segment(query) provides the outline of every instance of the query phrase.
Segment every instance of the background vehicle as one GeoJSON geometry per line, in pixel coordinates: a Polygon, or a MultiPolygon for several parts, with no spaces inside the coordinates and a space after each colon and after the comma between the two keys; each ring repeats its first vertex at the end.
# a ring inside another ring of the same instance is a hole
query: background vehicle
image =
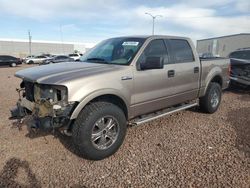
{"type": "Polygon", "coordinates": [[[70,56],[61,55],[57,55],[59,56],[55,56],[51,58],[49,58],[45,60],[42,60],[44,61],[40,64],[43,65],[53,63],[69,62],[75,61],[73,60],[75,59],[68,57],[70,56]]]}
{"type": "Polygon", "coordinates": [[[34,58],[36,57],[34,55],[30,55],[25,58],[23,58],[23,62],[25,62],[29,59],[34,58]]]}
{"type": "Polygon", "coordinates": [[[12,57],[14,56],[4,55],[0,55],[0,66],[3,65],[7,65],[13,67],[17,66],[18,64],[22,64],[22,63],[20,59],[21,58],[12,57]]]}
{"type": "Polygon", "coordinates": [[[79,58],[83,55],[79,53],[75,53],[73,54],[69,54],[69,57],[73,58],[75,61],[81,59],[79,58]]]}
{"type": "Polygon", "coordinates": [[[217,56],[215,56],[211,53],[204,53],[200,55],[200,58],[203,59],[208,59],[211,58],[209,59],[216,58],[220,58],[217,56]]]}
{"type": "Polygon", "coordinates": [[[250,48],[242,48],[244,49],[240,49],[229,54],[230,61],[231,65],[230,79],[230,83],[233,85],[239,85],[245,87],[250,86],[250,48]]]}
{"type": "Polygon", "coordinates": [[[221,101],[222,89],[227,88],[229,81],[229,59],[218,58],[214,59],[200,60],[190,39],[182,37],[158,36],[143,36],[141,37],[124,37],[108,39],[102,42],[83,55],[79,62],[53,64],[49,66],[31,68],[19,71],[15,75],[23,80],[20,86],[25,90],[24,98],[21,98],[18,102],[17,108],[12,110],[12,117],[24,117],[26,113],[32,115],[34,119],[30,123],[32,127],[47,128],[59,128],[71,136],[76,147],[84,157],[94,160],[99,160],[109,156],[116,152],[124,140],[126,133],[127,124],[138,125],[175,112],[199,105],[202,111],[213,114],[218,108],[221,101]]]}
{"type": "Polygon", "coordinates": [[[26,60],[26,63],[29,64],[39,64],[43,62],[45,60],[49,58],[49,57],[42,55],[38,56],[33,57],[35,58],[30,58],[26,60]]]}

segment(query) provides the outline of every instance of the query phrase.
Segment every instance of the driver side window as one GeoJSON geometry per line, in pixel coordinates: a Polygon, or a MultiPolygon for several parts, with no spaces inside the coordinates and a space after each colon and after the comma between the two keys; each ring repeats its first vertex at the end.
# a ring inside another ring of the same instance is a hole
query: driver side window
{"type": "Polygon", "coordinates": [[[150,57],[154,57],[161,58],[164,64],[168,64],[169,62],[169,58],[168,54],[167,49],[163,40],[161,39],[157,39],[152,41],[147,45],[147,46],[143,52],[138,60],[138,64],[143,64],[149,56],[150,57]]]}

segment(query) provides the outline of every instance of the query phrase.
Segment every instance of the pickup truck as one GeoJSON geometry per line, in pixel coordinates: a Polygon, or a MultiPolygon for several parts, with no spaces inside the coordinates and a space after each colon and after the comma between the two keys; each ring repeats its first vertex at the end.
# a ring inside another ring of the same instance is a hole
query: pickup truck
{"type": "Polygon", "coordinates": [[[81,57],[79,62],[54,64],[30,68],[19,71],[14,75],[22,79],[18,92],[20,97],[15,108],[11,112],[13,118],[21,119],[27,116],[31,116],[28,126],[41,129],[57,129],[72,137],[72,141],[83,157],[93,160],[101,160],[115,153],[121,145],[125,137],[128,125],[138,125],[172,113],[199,105],[201,110],[207,113],[214,113],[219,107],[221,101],[222,89],[228,88],[229,80],[229,59],[200,60],[193,44],[190,39],[182,37],[164,36],[133,36],[113,38],[103,41],[81,57]]]}

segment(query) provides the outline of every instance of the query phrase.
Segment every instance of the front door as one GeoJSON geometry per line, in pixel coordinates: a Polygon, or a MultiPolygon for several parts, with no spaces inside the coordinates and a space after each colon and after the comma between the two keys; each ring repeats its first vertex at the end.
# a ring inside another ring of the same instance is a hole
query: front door
{"type": "Polygon", "coordinates": [[[150,42],[147,46],[144,51],[139,58],[137,63],[137,67],[144,62],[145,62],[148,57],[155,57],[160,58],[164,63],[164,68],[162,69],[138,70],[134,70],[134,92],[132,96],[132,112],[134,116],[151,112],[164,106],[162,102],[167,95],[169,91],[167,90],[168,86],[172,84],[171,77],[168,81],[167,70],[174,65],[169,65],[170,67],[165,66],[170,62],[169,56],[166,45],[163,39],[155,39],[150,42]]]}

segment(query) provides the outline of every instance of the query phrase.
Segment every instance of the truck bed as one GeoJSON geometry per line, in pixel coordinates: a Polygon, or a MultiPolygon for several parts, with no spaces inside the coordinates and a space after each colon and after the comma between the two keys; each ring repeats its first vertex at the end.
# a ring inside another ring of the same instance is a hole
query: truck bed
{"type": "MultiPolygon", "coordinates": [[[[207,88],[207,85],[214,76],[218,74],[223,76],[221,79],[221,83],[222,89],[226,89],[228,87],[229,81],[229,73],[230,59],[228,58],[211,58],[207,59],[200,59],[201,69],[200,90],[200,96],[204,96],[205,94],[205,88],[207,88]]],[[[218,79],[220,79],[219,77],[218,79]]]]}

